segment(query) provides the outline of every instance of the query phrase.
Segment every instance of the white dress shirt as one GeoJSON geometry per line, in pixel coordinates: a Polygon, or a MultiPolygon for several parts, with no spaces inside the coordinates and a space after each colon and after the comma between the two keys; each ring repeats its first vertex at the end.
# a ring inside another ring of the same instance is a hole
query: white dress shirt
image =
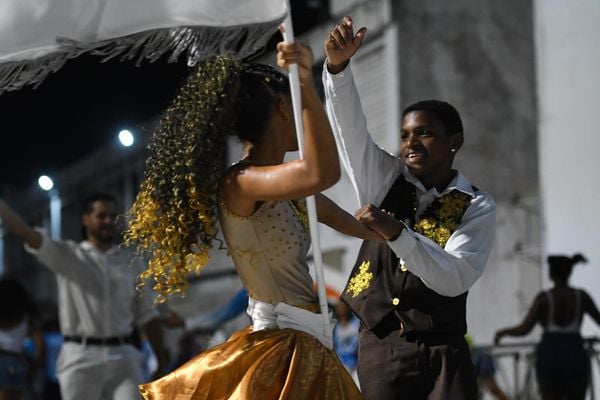
{"type": "Polygon", "coordinates": [[[323,69],[323,81],[326,98],[326,108],[339,151],[341,161],[347,171],[356,193],[359,206],[369,203],[379,206],[398,176],[402,173],[408,181],[415,185],[418,205],[416,215],[417,222],[421,213],[435,199],[455,189],[470,195],[472,199],[458,227],[443,248],[431,240],[407,227],[396,240],[387,242],[390,247],[409,271],[419,277],[427,287],[442,295],[454,297],[466,292],[482,274],[487,262],[493,242],[495,227],[495,203],[490,195],[481,191],[474,192],[470,183],[460,172],[442,192],[438,192],[436,188],[426,190],[418,179],[412,175],[401,159],[380,148],[373,140],[367,129],[367,125],[350,67],[335,75],[329,73],[325,65],[323,69]]]}
{"type": "Polygon", "coordinates": [[[133,325],[141,326],[159,314],[153,307],[153,297],[148,284],[142,287],[143,295],[135,289],[137,276],[144,268],[142,260],[134,256],[132,251],[116,246],[104,252],[87,241],[77,243],[70,240],[59,241],[50,239],[44,231],[39,230],[43,237],[40,249],[34,249],[26,245],[26,249],[36,257],[39,261],[56,274],[58,286],[58,306],[61,331],[63,335],[105,338],[117,336],[126,336],[132,333],[133,325]]]}

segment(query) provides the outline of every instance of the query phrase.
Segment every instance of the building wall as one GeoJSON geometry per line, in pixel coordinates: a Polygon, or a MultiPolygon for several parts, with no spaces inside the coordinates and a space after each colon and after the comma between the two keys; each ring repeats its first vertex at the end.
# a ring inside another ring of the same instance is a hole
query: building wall
{"type": "MultiPolygon", "coordinates": [[[[543,221],[543,234],[544,254],[559,253],[570,255],[579,251],[588,258],[588,264],[580,264],[574,268],[571,284],[587,291],[600,307],[600,236],[596,228],[600,223],[600,215],[593,211],[600,203],[600,161],[597,151],[600,146],[600,136],[598,132],[598,111],[600,103],[600,47],[597,42],[600,37],[600,2],[593,0],[585,0],[574,2],[565,2],[554,0],[539,0],[535,3],[537,93],[539,100],[539,143],[543,221]]],[[[585,336],[598,336],[599,328],[590,318],[585,318],[582,331],[585,336]]],[[[600,363],[593,362],[595,391],[596,397],[600,396],[600,363]]],[[[547,265],[544,265],[545,286],[551,286],[547,281],[547,265]]]]}
{"type": "Polygon", "coordinates": [[[532,7],[531,2],[518,0],[502,2],[461,0],[450,2],[427,0],[418,2],[405,1],[393,2],[394,19],[399,25],[399,52],[402,107],[422,99],[435,98],[447,101],[455,106],[461,114],[465,129],[465,144],[458,154],[455,164],[475,186],[490,193],[496,201],[498,213],[496,239],[493,252],[484,275],[471,290],[469,296],[469,328],[477,343],[490,343],[497,328],[515,322],[540,287],[539,195],[532,7]]]}

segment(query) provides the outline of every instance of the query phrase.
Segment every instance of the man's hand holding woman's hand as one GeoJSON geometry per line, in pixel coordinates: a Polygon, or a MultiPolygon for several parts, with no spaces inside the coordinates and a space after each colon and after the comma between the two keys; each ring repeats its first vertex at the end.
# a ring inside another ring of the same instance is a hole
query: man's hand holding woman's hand
{"type": "Polygon", "coordinates": [[[404,225],[399,221],[390,213],[385,210],[380,209],[372,204],[367,204],[354,213],[357,220],[379,234],[383,238],[386,240],[394,240],[401,234],[404,225]]]}

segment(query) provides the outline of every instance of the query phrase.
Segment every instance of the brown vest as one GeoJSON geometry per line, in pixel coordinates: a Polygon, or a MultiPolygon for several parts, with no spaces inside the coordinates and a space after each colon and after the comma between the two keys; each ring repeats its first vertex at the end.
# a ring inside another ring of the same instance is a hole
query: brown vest
{"type": "MultiPolygon", "coordinates": [[[[464,335],[466,331],[466,306],[467,292],[455,297],[443,296],[426,287],[420,278],[408,271],[402,271],[399,265],[399,259],[385,242],[373,241],[364,241],[360,250],[349,281],[341,297],[344,301],[360,319],[364,328],[374,330],[384,319],[388,319],[393,312],[402,323],[401,335],[457,334],[464,335]]],[[[414,225],[416,208],[416,188],[400,175],[387,194],[380,208],[393,212],[397,219],[414,225]]]]}

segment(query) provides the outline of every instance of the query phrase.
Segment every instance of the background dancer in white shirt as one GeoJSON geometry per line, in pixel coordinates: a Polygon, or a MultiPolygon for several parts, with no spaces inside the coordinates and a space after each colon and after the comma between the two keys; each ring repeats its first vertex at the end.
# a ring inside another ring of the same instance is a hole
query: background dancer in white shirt
{"type": "Polygon", "coordinates": [[[140,296],[136,289],[137,274],[145,268],[140,259],[134,259],[134,253],[117,245],[116,212],[116,201],[110,194],[92,194],[85,200],[82,221],[87,239],[79,243],[68,240],[53,240],[42,231],[31,227],[4,202],[0,199],[0,218],[9,232],[21,238],[30,252],[43,264],[56,274],[58,285],[58,305],[61,332],[65,339],[57,361],[57,374],[63,400],[135,399],[139,397],[137,387],[143,380],[142,353],[135,345],[134,328],[138,329],[145,334],[152,346],[159,364],[156,376],[166,373],[167,356],[162,344],[161,324],[157,311],[153,308],[153,295],[140,296]]]}

